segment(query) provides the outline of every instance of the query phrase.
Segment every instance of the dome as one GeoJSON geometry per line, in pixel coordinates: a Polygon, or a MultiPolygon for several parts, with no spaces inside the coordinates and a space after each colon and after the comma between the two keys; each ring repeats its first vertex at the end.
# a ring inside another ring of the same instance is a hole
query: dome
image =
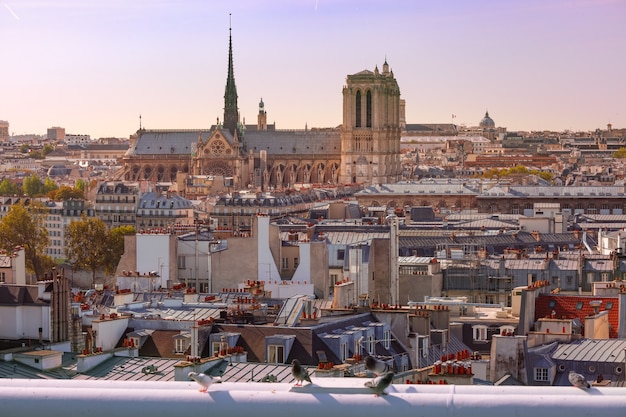
{"type": "Polygon", "coordinates": [[[495,126],[495,122],[490,117],[488,111],[486,111],[484,118],[480,121],[479,126],[485,128],[494,128],[495,126]]]}

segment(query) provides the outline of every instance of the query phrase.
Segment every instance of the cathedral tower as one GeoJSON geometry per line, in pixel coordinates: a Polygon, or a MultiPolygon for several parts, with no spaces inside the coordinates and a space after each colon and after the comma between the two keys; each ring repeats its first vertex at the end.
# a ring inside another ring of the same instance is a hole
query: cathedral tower
{"type": "Polygon", "coordinates": [[[264,103],[261,97],[261,100],[259,104],[259,111],[257,119],[257,129],[260,130],[267,130],[267,114],[264,108],[264,103]]]}
{"type": "Polygon", "coordinates": [[[223,126],[234,136],[238,125],[239,117],[237,102],[238,99],[234,76],[232,46],[232,29],[229,27],[229,45],[228,68],[228,72],[224,98],[224,115],[223,126]]]}
{"type": "Polygon", "coordinates": [[[374,72],[367,70],[348,76],[343,91],[343,123],[341,127],[341,183],[364,183],[368,184],[393,183],[401,179],[402,169],[400,161],[400,142],[401,132],[400,119],[401,109],[399,87],[385,59],[382,74],[376,66],[374,72]]]}

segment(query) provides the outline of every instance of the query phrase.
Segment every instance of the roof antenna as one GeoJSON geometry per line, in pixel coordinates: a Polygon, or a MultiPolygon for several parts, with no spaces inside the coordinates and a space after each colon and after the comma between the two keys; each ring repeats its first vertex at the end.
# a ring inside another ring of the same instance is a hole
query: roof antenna
{"type": "Polygon", "coordinates": [[[139,130],[142,130],[142,117],[140,113],[139,118],[139,130]]]}

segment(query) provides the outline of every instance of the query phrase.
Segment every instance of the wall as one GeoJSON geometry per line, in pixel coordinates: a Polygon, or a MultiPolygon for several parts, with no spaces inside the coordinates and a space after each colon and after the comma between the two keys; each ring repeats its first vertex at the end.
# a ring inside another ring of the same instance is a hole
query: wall
{"type": "Polygon", "coordinates": [[[390,266],[391,262],[390,255],[390,244],[389,239],[373,239],[371,245],[369,267],[372,280],[373,278],[374,285],[369,286],[369,297],[372,302],[387,304],[392,303],[391,284],[391,275],[390,266]]]}
{"type": "Polygon", "coordinates": [[[95,343],[95,347],[101,347],[103,351],[113,349],[124,334],[124,332],[128,326],[129,320],[128,318],[115,318],[117,319],[94,320],[92,323],[92,331],[96,331],[95,343]]]}
{"type": "Polygon", "coordinates": [[[586,338],[597,339],[609,339],[609,328],[608,311],[604,310],[593,316],[585,317],[584,326],[584,335],[586,338]]]}
{"type": "Polygon", "coordinates": [[[443,283],[443,273],[438,273],[434,275],[404,274],[399,275],[399,283],[400,303],[405,304],[409,301],[413,301],[420,302],[424,301],[426,296],[431,297],[440,297],[443,283]]]}
{"type": "Polygon", "coordinates": [[[493,335],[492,340],[490,359],[490,379],[493,383],[508,374],[525,384],[528,383],[526,375],[525,362],[525,352],[526,336],[505,336],[493,335]]]}
{"type": "Polygon", "coordinates": [[[168,281],[176,278],[177,274],[171,272],[176,271],[176,236],[165,233],[160,234],[136,234],[137,241],[136,256],[137,271],[141,273],[154,271],[161,276],[157,277],[154,283],[155,288],[168,288],[168,281]]]}

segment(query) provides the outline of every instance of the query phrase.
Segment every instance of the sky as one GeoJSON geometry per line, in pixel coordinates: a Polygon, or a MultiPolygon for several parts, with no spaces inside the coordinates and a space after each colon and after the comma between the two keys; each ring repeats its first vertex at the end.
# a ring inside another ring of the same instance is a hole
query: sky
{"type": "Polygon", "coordinates": [[[406,106],[406,123],[452,123],[476,126],[487,110],[497,125],[512,130],[557,130],[587,131],[605,127],[626,128],[626,0],[106,0],[0,0],[0,119],[10,122],[9,134],[45,134],[48,127],[63,126],[67,133],[127,138],[141,126],[147,129],[206,129],[223,117],[224,95],[227,73],[229,26],[232,30],[234,68],[240,116],[247,124],[256,124],[259,100],[263,99],[269,122],[281,129],[332,127],[342,124],[342,89],[349,74],[381,67],[386,59],[397,80],[406,106]]]}

